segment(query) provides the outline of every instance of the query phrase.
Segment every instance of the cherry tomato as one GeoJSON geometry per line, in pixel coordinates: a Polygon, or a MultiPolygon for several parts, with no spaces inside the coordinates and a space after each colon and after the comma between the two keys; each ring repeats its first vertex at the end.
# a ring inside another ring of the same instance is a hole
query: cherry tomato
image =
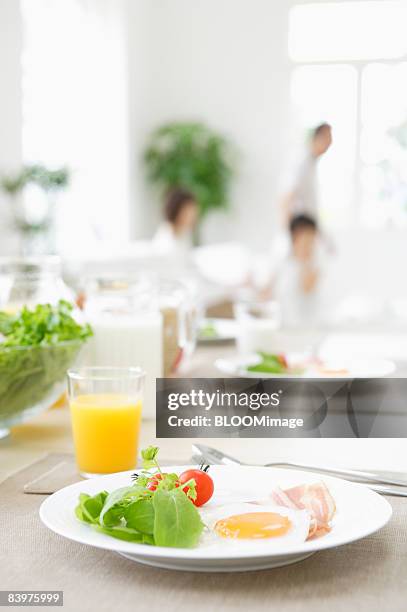
{"type": "Polygon", "coordinates": [[[287,368],[288,366],[287,358],[286,358],[285,354],[279,354],[278,357],[278,359],[280,363],[282,366],[287,368]]]}
{"type": "Polygon", "coordinates": [[[159,480],[163,479],[162,478],[162,475],[159,473],[157,473],[151,478],[147,484],[147,488],[151,491],[155,491],[157,488],[159,480]]]}
{"type": "Polygon", "coordinates": [[[197,496],[195,500],[191,500],[195,506],[201,506],[207,502],[212,497],[214,490],[214,484],[212,479],[208,473],[199,469],[191,469],[182,473],[179,477],[179,481],[181,485],[194,478],[196,485],[196,492],[197,496]]]}

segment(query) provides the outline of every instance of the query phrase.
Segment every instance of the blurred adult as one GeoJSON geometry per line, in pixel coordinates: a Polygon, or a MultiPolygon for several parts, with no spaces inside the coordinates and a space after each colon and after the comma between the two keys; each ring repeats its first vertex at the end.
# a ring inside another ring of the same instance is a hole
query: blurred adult
{"type": "Polygon", "coordinates": [[[155,249],[161,253],[176,254],[185,255],[192,246],[193,231],[198,221],[198,205],[194,195],[190,192],[181,188],[177,188],[170,191],[166,197],[164,209],[164,215],[165,219],[158,229],[153,238],[153,245],[155,249]]]}
{"type": "Polygon", "coordinates": [[[317,167],[318,161],[328,150],[332,143],[332,127],[327,123],[322,123],[313,129],[308,145],[306,153],[304,157],[291,178],[285,194],[282,199],[282,212],[284,224],[287,226],[294,215],[306,214],[317,220],[319,204],[318,199],[317,174],[317,167]]]}

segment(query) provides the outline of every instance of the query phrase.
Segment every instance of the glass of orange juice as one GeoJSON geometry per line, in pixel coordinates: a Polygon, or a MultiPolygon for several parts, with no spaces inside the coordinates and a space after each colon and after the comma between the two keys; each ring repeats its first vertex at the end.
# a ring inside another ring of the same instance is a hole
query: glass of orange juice
{"type": "Polygon", "coordinates": [[[145,375],[141,368],[131,367],[85,367],[68,371],[68,390],[77,466],[82,476],[89,477],[134,469],[137,458],[145,375]]]}

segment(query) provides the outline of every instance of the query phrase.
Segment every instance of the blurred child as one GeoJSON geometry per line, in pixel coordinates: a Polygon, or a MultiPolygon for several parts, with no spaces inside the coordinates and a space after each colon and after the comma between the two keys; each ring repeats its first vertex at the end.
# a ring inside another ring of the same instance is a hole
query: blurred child
{"type": "Polygon", "coordinates": [[[322,282],[321,267],[318,261],[318,242],[319,234],[316,222],[311,216],[300,214],[291,218],[289,228],[291,243],[290,253],[282,262],[277,271],[271,284],[270,290],[272,297],[280,303],[282,312],[283,324],[289,326],[298,326],[304,324],[313,324],[320,321],[322,312],[321,286],[322,282]]]}

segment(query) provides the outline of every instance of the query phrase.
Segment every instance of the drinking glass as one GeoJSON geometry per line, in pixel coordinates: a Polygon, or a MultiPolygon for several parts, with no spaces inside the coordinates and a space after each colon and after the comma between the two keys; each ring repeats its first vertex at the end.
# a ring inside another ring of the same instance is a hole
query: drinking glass
{"type": "Polygon", "coordinates": [[[88,478],[93,476],[118,472],[134,469],[136,465],[144,388],[145,373],[140,367],[86,367],[68,370],[68,391],[77,466],[81,475],[88,478]]]}
{"type": "Polygon", "coordinates": [[[260,351],[271,352],[276,351],[276,333],[281,324],[281,312],[279,304],[274,301],[257,302],[251,301],[242,301],[234,305],[235,317],[238,324],[238,329],[237,344],[240,355],[246,355],[260,351]]]}

